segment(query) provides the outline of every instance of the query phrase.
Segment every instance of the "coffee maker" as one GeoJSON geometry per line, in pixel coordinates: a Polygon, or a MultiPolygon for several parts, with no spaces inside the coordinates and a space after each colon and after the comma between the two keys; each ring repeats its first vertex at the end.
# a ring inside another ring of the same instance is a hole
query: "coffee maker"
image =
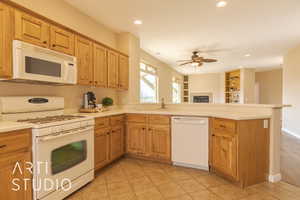
{"type": "Polygon", "coordinates": [[[96,98],[94,93],[92,92],[88,92],[84,94],[83,104],[83,108],[86,109],[91,109],[96,108],[96,98]]]}

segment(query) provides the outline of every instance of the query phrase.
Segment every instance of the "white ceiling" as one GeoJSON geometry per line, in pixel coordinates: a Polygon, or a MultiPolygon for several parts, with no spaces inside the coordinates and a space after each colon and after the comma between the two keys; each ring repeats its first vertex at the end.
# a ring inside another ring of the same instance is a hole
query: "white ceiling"
{"type": "Polygon", "coordinates": [[[225,8],[216,8],[216,0],[104,0],[64,0],[86,14],[94,18],[101,23],[118,32],[130,32],[139,36],[141,40],[141,46],[144,50],[175,68],[182,73],[196,73],[217,72],[224,71],[241,67],[254,67],[260,70],[281,65],[283,56],[289,49],[294,47],[300,43],[300,0],[227,0],[228,4],[225,8]],[[214,63],[206,64],[202,67],[178,67],[176,61],[184,59],[189,59],[192,51],[198,49],[204,50],[209,49],[223,49],[223,51],[203,56],[218,59],[219,63],[214,63]],[[134,19],[139,19],[143,21],[143,25],[138,26],[133,24],[134,19]],[[245,57],[244,54],[251,54],[251,57],[245,57]]]}

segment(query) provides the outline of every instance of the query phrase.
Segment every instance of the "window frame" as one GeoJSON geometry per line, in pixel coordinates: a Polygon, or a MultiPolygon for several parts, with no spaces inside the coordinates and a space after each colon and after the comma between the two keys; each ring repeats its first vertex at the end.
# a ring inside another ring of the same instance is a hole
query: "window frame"
{"type": "Polygon", "coordinates": [[[180,78],[174,76],[172,79],[171,88],[172,86],[172,103],[174,104],[178,104],[182,103],[182,85],[180,79],[180,78]],[[174,99],[174,84],[178,84],[178,89],[177,96],[178,94],[177,98],[179,101],[180,102],[175,102],[174,99]]]}
{"type": "Polygon", "coordinates": [[[139,96],[139,100],[140,104],[155,104],[159,103],[159,82],[158,69],[152,65],[147,62],[143,60],[140,61],[139,72],[139,77],[140,77],[139,81],[140,87],[139,96]],[[156,96],[155,102],[146,102],[142,101],[141,94],[141,84],[140,84],[142,79],[141,72],[155,76],[156,80],[156,92],[155,96],[156,96]],[[147,67],[146,68],[145,70],[141,68],[141,64],[143,64],[147,67]],[[148,67],[154,69],[154,72],[150,70],[147,70],[148,67]]]}

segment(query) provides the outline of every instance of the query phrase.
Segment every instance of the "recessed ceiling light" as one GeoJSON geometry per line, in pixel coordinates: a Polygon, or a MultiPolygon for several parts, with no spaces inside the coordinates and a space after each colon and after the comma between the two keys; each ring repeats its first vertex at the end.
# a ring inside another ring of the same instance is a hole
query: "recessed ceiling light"
{"type": "Polygon", "coordinates": [[[250,54],[245,54],[245,57],[250,57],[252,55],[250,54]]]}
{"type": "Polygon", "coordinates": [[[140,20],[134,20],[134,24],[137,25],[142,25],[144,23],[140,20]]]}
{"type": "Polygon", "coordinates": [[[216,5],[217,7],[221,8],[226,6],[227,4],[227,2],[225,1],[218,1],[216,5]]]}

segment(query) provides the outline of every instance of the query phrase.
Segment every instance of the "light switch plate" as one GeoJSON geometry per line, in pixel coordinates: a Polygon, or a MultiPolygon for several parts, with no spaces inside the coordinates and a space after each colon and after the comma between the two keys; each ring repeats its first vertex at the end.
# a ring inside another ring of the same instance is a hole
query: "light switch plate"
{"type": "Polygon", "coordinates": [[[268,120],[264,120],[264,127],[265,129],[269,128],[269,121],[268,120]]]}

